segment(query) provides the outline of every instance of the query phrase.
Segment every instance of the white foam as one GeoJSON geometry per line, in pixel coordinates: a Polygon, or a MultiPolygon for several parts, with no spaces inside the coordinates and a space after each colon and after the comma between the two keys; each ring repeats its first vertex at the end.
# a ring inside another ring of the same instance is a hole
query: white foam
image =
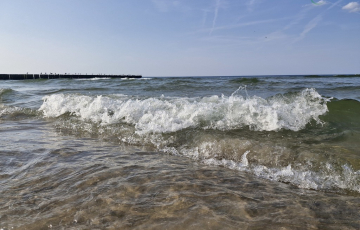
{"type": "Polygon", "coordinates": [[[56,94],[43,97],[44,101],[39,110],[44,112],[45,117],[56,117],[66,113],[70,113],[82,119],[100,123],[103,125],[123,122],[134,125],[138,134],[155,133],[164,133],[173,132],[192,127],[207,129],[229,130],[241,128],[247,126],[256,131],[274,131],[282,129],[287,129],[295,131],[302,130],[312,119],[321,124],[319,116],[327,112],[326,99],[322,98],[314,89],[306,89],[290,98],[279,97],[266,100],[257,96],[246,98],[236,95],[231,95],[230,97],[213,95],[215,96],[200,98],[169,98],[163,97],[142,99],[120,98],[114,98],[102,96],[93,97],[73,94],[68,95],[62,94],[56,94]]]}
{"type": "Polygon", "coordinates": [[[17,107],[13,107],[5,106],[4,104],[0,104],[0,117],[4,115],[14,114],[25,110],[24,108],[17,107]]]}
{"type": "MultiPolygon", "coordinates": [[[[160,149],[166,153],[180,155],[196,160],[199,160],[205,164],[210,165],[221,166],[235,170],[244,171],[266,179],[283,182],[290,183],[304,189],[327,190],[337,190],[342,189],[354,191],[360,193],[360,170],[356,171],[348,163],[338,166],[332,160],[320,162],[316,166],[310,163],[302,163],[302,161],[294,159],[293,155],[288,156],[288,150],[278,152],[280,149],[272,143],[273,149],[266,144],[257,149],[258,141],[250,142],[244,139],[242,140],[236,138],[232,139],[223,139],[219,140],[215,137],[205,137],[201,139],[197,139],[193,142],[189,141],[181,147],[176,149],[167,147],[160,149]],[[281,163],[277,162],[276,156],[284,155],[281,163]]],[[[309,156],[310,160],[321,160],[315,156],[309,156]]]]}
{"type": "Polygon", "coordinates": [[[93,77],[95,78],[90,78],[78,79],[74,78],[74,80],[86,81],[90,81],[103,80],[107,80],[112,78],[108,77],[93,77]]]}
{"type": "MultiPolygon", "coordinates": [[[[202,162],[206,164],[211,165],[221,166],[241,171],[246,171],[266,179],[289,183],[293,184],[301,188],[318,190],[339,189],[346,189],[358,192],[360,193],[360,187],[359,183],[360,177],[360,171],[355,171],[346,164],[342,166],[343,171],[331,172],[322,171],[316,172],[306,169],[293,169],[290,163],[287,167],[273,168],[269,168],[263,165],[256,165],[244,164],[244,162],[237,162],[230,160],[218,160],[214,158],[202,160],[202,162]]],[[[246,151],[243,156],[247,161],[246,156],[250,151],[246,151]]]]}

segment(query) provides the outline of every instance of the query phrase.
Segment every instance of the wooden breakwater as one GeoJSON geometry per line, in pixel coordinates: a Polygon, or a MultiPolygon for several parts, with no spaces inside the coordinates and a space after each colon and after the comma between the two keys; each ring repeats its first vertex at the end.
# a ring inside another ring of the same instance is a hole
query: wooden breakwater
{"type": "Polygon", "coordinates": [[[42,74],[43,73],[37,74],[30,74],[26,73],[28,74],[0,74],[0,80],[21,80],[42,79],[57,79],[61,78],[74,79],[78,79],[99,78],[142,78],[142,76],[140,75],[116,75],[96,74],[52,74],[54,73],[46,74],[48,73],[42,74]]]}

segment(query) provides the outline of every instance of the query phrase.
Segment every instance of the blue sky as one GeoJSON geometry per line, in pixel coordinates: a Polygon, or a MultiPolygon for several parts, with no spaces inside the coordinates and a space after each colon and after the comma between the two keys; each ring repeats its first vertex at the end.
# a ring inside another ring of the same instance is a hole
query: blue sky
{"type": "Polygon", "coordinates": [[[42,72],[67,73],[141,74],[145,76],[196,76],[243,75],[312,74],[349,74],[360,73],[360,2],[345,0],[319,1],[315,0],[149,0],[0,0],[0,73],[38,73],[42,72]]]}

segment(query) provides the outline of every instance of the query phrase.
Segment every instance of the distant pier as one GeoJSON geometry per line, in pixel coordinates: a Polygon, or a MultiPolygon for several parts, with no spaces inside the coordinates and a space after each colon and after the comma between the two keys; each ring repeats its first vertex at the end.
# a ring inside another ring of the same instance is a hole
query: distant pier
{"type": "Polygon", "coordinates": [[[66,73],[64,74],[44,73],[36,74],[32,74],[26,73],[28,74],[0,74],[0,80],[21,80],[42,79],[57,79],[61,78],[74,79],[78,79],[99,78],[142,78],[142,76],[140,75],[116,75],[96,74],[70,74],[66,73]]]}

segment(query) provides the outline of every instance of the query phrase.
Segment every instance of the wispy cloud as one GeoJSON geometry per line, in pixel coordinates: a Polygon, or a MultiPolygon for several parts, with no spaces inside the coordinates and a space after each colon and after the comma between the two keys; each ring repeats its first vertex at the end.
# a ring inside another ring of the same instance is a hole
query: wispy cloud
{"type": "Polygon", "coordinates": [[[242,43],[243,41],[247,41],[253,39],[252,37],[240,36],[207,36],[209,37],[204,37],[200,39],[203,41],[204,41],[216,43],[231,44],[238,43],[242,43]]]}
{"type": "MultiPolygon", "coordinates": [[[[317,25],[322,19],[323,14],[328,11],[334,7],[340,5],[338,4],[344,0],[339,0],[334,3],[333,3],[316,17],[306,24],[302,32],[292,43],[295,43],[305,38],[306,35],[313,29],[317,26],[317,25]]],[[[308,11],[309,11],[315,7],[321,6],[329,4],[330,3],[323,0],[322,0],[317,3],[322,3],[322,4],[315,5],[313,4],[302,6],[305,7],[300,13],[296,15],[294,20],[290,22],[287,26],[286,26],[281,30],[284,31],[290,29],[294,26],[300,23],[305,17],[308,11]]]]}
{"type": "Polygon", "coordinates": [[[224,30],[237,28],[249,26],[260,24],[272,23],[273,22],[284,20],[288,20],[290,18],[288,17],[284,17],[286,18],[270,19],[260,20],[252,21],[241,23],[234,24],[222,26],[214,27],[210,29],[205,29],[197,31],[200,32],[206,32],[211,31],[209,32],[220,30],[224,30]]]}
{"type": "Polygon", "coordinates": [[[338,5],[340,5],[338,4],[344,0],[338,0],[338,1],[330,5],[331,6],[326,9],[329,10],[334,7],[338,5]]]}
{"type": "Polygon", "coordinates": [[[304,28],[302,32],[299,36],[299,37],[295,39],[293,43],[297,42],[305,38],[305,37],[311,30],[315,28],[322,19],[322,17],[323,16],[319,15],[318,16],[311,20],[304,28]]]}
{"type": "Polygon", "coordinates": [[[166,12],[168,11],[168,7],[169,7],[167,2],[163,0],[152,0],[152,2],[158,10],[162,12],[166,12]]]}
{"type": "Polygon", "coordinates": [[[158,11],[163,12],[167,12],[173,8],[178,8],[182,6],[180,2],[175,0],[176,1],[160,0],[151,0],[154,5],[158,11]]]}
{"type": "Polygon", "coordinates": [[[221,0],[216,0],[216,2],[214,12],[214,16],[213,20],[212,27],[209,34],[211,35],[213,31],[216,24],[217,16],[218,18],[218,13],[220,6],[221,0]]]}
{"type": "Polygon", "coordinates": [[[202,27],[206,27],[205,26],[207,20],[207,16],[209,12],[209,10],[203,9],[202,12],[203,12],[202,23],[202,27]]]}
{"type": "Polygon", "coordinates": [[[301,9],[300,14],[299,12],[291,22],[290,20],[290,23],[285,26],[282,30],[286,30],[290,29],[294,26],[298,24],[298,23],[305,18],[306,14],[310,9],[311,8],[306,8],[302,10],[301,9]]]}
{"type": "Polygon", "coordinates": [[[360,4],[357,2],[351,2],[341,8],[344,10],[348,10],[350,12],[359,12],[360,10],[360,4]]]}
{"type": "Polygon", "coordinates": [[[247,7],[248,11],[252,11],[255,4],[257,0],[251,0],[247,3],[247,7]]]}

